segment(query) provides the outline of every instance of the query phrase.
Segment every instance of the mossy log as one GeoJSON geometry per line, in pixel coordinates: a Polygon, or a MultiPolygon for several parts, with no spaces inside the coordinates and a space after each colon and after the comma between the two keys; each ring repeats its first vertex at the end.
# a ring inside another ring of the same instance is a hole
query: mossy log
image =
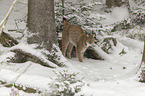
{"type": "Polygon", "coordinates": [[[14,46],[18,44],[18,41],[16,40],[8,34],[4,32],[3,31],[0,35],[0,43],[5,47],[10,47],[14,46]]]}

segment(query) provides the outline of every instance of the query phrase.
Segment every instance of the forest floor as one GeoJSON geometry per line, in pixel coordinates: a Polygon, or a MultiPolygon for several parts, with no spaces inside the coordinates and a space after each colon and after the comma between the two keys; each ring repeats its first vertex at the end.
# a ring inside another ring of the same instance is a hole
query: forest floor
{"type": "MultiPolygon", "coordinates": [[[[5,63],[5,57],[9,57],[9,55],[13,55],[13,53],[6,51],[10,49],[4,47],[0,44],[0,80],[4,80],[8,82],[13,82],[18,75],[23,72],[24,72],[27,67],[30,66],[26,72],[16,81],[16,83],[42,90],[48,90],[50,89],[48,85],[49,84],[51,80],[50,78],[56,77],[56,74],[52,71],[58,72],[62,72],[63,70],[67,70],[71,73],[72,72],[79,72],[79,77],[84,77],[83,81],[84,81],[86,86],[82,87],[82,91],[75,96],[79,96],[79,94],[84,94],[84,96],[145,96],[145,84],[139,82],[139,77],[137,77],[141,74],[137,71],[140,65],[142,57],[143,43],[142,41],[131,39],[125,36],[122,36],[117,33],[114,32],[112,36],[116,38],[118,42],[117,46],[113,48],[113,50],[110,55],[105,55],[105,60],[102,61],[85,58],[83,63],[80,63],[77,58],[67,59],[64,60],[67,66],[67,67],[63,68],[59,68],[53,69],[41,66],[41,65],[35,63],[29,62],[17,64],[5,63]],[[118,54],[123,50],[121,49],[125,49],[126,54],[120,55],[118,54]]],[[[15,20],[26,19],[27,9],[27,2],[24,1],[26,0],[20,0],[16,5],[9,19],[5,29],[7,32],[7,30],[16,29],[16,25],[15,20]]],[[[3,19],[12,3],[12,1],[6,0],[0,0],[0,21],[3,19]]],[[[10,96],[11,90],[11,88],[7,88],[1,85],[0,88],[0,96],[10,96]]],[[[22,91],[19,91],[20,96],[42,96],[37,93],[33,94],[26,93],[22,91]]],[[[117,20],[118,20],[118,18],[110,17],[111,15],[108,14],[108,20],[102,22],[106,24],[110,22],[110,18],[113,23],[117,20]]],[[[19,29],[25,29],[25,24],[27,23],[23,22],[23,21],[18,23],[19,29]]],[[[18,34],[11,32],[10,35],[16,38],[20,36],[22,34],[18,34]]],[[[21,44],[17,46],[27,46],[27,45],[21,43],[21,44]]],[[[28,47],[27,50],[32,51],[28,47]]],[[[98,52],[100,50],[99,46],[98,48],[98,52]]]]}

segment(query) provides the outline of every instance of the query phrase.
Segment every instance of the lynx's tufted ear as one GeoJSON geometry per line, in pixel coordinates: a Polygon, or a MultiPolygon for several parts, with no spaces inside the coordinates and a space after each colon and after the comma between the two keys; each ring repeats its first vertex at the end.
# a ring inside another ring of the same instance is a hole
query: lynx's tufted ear
{"type": "Polygon", "coordinates": [[[65,26],[69,25],[68,24],[68,23],[67,19],[63,17],[64,25],[65,26]]]}

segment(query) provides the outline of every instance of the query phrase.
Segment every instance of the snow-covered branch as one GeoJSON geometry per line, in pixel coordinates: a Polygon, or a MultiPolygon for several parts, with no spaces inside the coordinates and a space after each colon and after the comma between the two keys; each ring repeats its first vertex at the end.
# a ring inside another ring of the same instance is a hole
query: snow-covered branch
{"type": "Polygon", "coordinates": [[[10,15],[10,14],[12,11],[17,1],[18,0],[15,0],[9,10],[4,19],[1,21],[0,26],[0,35],[2,31],[3,31],[6,24],[10,15]]]}

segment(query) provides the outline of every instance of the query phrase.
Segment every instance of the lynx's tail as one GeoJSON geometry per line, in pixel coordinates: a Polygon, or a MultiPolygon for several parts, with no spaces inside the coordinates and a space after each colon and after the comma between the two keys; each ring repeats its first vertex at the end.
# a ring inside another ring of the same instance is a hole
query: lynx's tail
{"type": "Polygon", "coordinates": [[[64,26],[67,26],[68,24],[68,22],[66,18],[63,18],[64,24],[64,26]]]}

